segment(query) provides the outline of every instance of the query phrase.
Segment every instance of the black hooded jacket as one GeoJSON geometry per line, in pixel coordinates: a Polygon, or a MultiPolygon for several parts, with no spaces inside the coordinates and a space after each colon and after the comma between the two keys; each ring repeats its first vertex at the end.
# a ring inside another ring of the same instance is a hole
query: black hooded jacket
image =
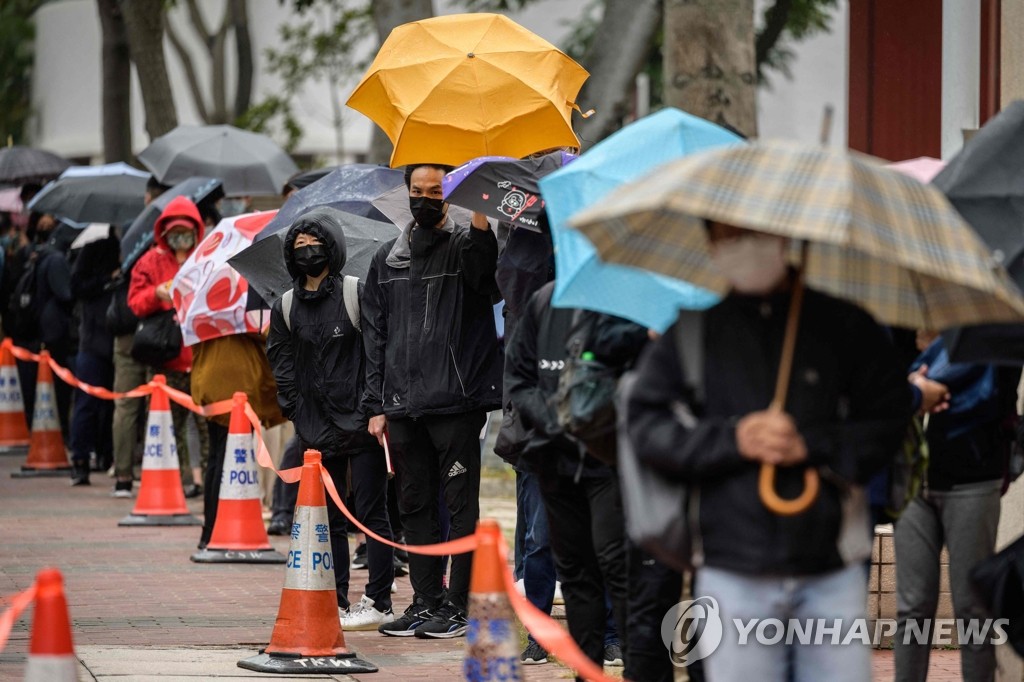
{"type": "Polygon", "coordinates": [[[284,256],[287,267],[294,280],[294,296],[290,312],[291,330],[285,322],[281,300],[274,302],[267,345],[267,353],[278,387],[278,400],[284,415],[294,422],[297,433],[304,445],[317,448],[326,456],[367,447],[376,447],[376,441],[366,431],[367,419],[360,407],[364,384],[365,368],[362,338],[348,317],[344,303],[341,270],[347,258],[339,211],[321,207],[298,218],[288,232],[284,247],[284,256]],[[328,275],[315,292],[304,289],[305,276],[296,269],[294,261],[294,242],[299,234],[315,235],[328,251],[328,275]]]}
{"type": "Polygon", "coordinates": [[[414,417],[433,414],[458,414],[481,409],[492,410],[500,408],[503,359],[494,324],[492,298],[497,292],[495,273],[498,251],[495,233],[456,225],[449,218],[442,228],[423,231],[406,229],[401,237],[382,246],[374,256],[367,277],[362,309],[362,320],[367,356],[367,387],[364,403],[369,414],[393,417],[414,417]]]}

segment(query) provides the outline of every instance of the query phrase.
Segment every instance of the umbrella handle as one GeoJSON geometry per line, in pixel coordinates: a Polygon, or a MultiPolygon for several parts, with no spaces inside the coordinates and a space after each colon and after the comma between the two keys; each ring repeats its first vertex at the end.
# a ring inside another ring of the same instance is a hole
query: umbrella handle
{"type": "Polygon", "coordinates": [[[775,489],[775,480],[776,466],[771,464],[762,464],[760,469],[758,489],[760,498],[765,507],[779,516],[791,516],[799,514],[807,510],[816,499],[819,492],[820,478],[816,469],[808,467],[804,473],[804,489],[798,497],[790,499],[785,499],[779,496],[775,489]]]}

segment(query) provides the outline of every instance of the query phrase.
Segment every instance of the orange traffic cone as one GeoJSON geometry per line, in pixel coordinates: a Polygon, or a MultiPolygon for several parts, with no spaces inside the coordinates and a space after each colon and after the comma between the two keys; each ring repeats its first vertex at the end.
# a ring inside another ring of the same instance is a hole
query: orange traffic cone
{"type": "Polygon", "coordinates": [[[24,680],[28,682],[74,682],[78,681],[77,668],[77,659],[74,652],[68,611],[61,572],[54,568],[40,570],[36,578],[36,595],[30,645],[24,680]]]}
{"type": "MultiPolygon", "coordinates": [[[[119,522],[118,526],[187,526],[200,525],[200,521],[190,513],[186,505],[180,474],[180,470],[169,400],[165,391],[157,389],[150,396],[150,407],[146,430],[140,487],[133,511],[119,522]]],[[[164,375],[156,375],[152,381],[161,385],[166,383],[164,375]]]]}
{"type": "Polygon", "coordinates": [[[258,482],[252,431],[245,414],[246,393],[236,392],[233,397],[234,404],[231,414],[219,492],[219,501],[210,541],[207,548],[191,556],[192,561],[202,563],[285,563],[285,556],[271,547],[262,518],[261,490],[258,482]]]}
{"type": "Polygon", "coordinates": [[[25,415],[23,397],[15,359],[11,350],[13,343],[9,337],[0,342],[0,454],[13,453],[21,453],[30,445],[30,436],[25,415]]]}
{"type": "Polygon", "coordinates": [[[498,547],[501,532],[498,523],[491,519],[481,519],[477,527],[478,546],[473,556],[468,612],[467,643],[464,664],[465,680],[503,680],[514,682],[521,680],[518,631],[516,619],[506,591],[502,563],[498,547]]]}
{"type": "Polygon", "coordinates": [[[287,673],[322,673],[327,672],[360,673],[377,672],[376,666],[359,658],[347,649],[339,618],[325,494],[320,475],[321,454],[314,450],[306,450],[304,457],[286,568],[286,574],[278,614],[270,644],[257,655],[238,662],[240,668],[262,672],[287,673]]]}
{"type": "Polygon", "coordinates": [[[52,371],[48,363],[50,357],[48,351],[42,350],[40,356],[29,452],[21,471],[11,473],[12,477],[67,476],[71,468],[69,464],[58,420],[52,371]]]}

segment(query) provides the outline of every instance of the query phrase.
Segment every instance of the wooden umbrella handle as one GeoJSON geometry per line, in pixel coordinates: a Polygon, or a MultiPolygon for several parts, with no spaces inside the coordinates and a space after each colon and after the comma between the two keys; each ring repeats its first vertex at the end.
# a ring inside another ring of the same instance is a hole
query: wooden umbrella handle
{"type": "Polygon", "coordinates": [[[820,480],[817,470],[808,466],[804,473],[804,489],[798,497],[791,499],[785,499],[779,496],[775,489],[775,481],[776,467],[772,464],[761,464],[758,489],[760,498],[765,507],[774,513],[781,516],[791,516],[799,514],[807,510],[815,501],[819,492],[820,480]]]}
{"type": "MultiPolygon", "coordinates": [[[[805,240],[801,245],[800,265],[794,285],[777,379],[775,395],[769,409],[773,411],[784,412],[791,375],[804,292],[804,273],[806,266],[808,244],[805,240]]],[[[820,480],[817,471],[810,467],[806,469],[804,478],[805,486],[803,492],[797,497],[789,500],[779,497],[774,487],[776,468],[773,464],[762,464],[759,475],[759,497],[767,509],[781,516],[790,516],[805,512],[815,500],[819,492],[820,480]]]]}

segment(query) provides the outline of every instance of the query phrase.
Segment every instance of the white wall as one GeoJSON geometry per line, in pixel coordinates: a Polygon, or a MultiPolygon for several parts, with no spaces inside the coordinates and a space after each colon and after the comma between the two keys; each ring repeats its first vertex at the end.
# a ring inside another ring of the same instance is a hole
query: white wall
{"type": "MultiPolygon", "coordinates": [[[[841,0],[832,17],[830,32],[816,35],[802,42],[786,44],[795,53],[789,64],[792,77],[788,79],[781,71],[767,71],[768,85],[760,89],[758,97],[758,116],[759,136],[763,138],[787,138],[818,144],[825,106],[830,104],[834,109],[829,145],[845,149],[847,143],[848,97],[848,57],[849,7],[847,0],[841,0]]],[[[756,15],[759,21],[769,0],[756,0],[756,15]]]]}
{"type": "Polygon", "coordinates": [[[943,0],[943,37],[941,141],[942,159],[949,159],[961,149],[964,141],[963,130],[977,128],[979,119],[980,77],[980,3],[957,0],[943,0]]]}

